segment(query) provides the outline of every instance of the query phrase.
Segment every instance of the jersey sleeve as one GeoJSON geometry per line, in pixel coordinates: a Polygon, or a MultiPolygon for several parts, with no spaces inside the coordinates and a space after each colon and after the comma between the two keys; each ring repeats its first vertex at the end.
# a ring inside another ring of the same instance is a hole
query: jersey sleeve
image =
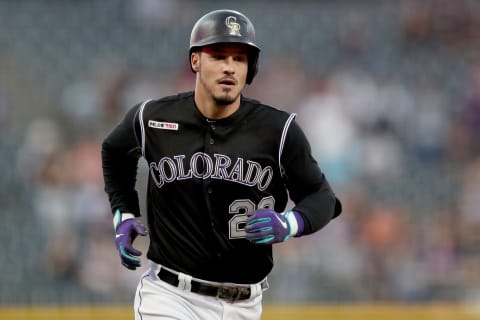
{"type": "Polygon", "coordinates": [[[294,121],[292,121],[287,133],[284,146],[281,157],[281,161],[283,166],[286,182],[290,197],[295,204],[293,209],[301,214],[305,221],[305,226],[303,234],[310,234],[324,227],[329,221],[337,216],[341,213],[342,209],[341,203],[335,195],[323,172],[322,172],[312,155],[310,145],[304,133],[298,124],[294,121]]]}
{"type": "Polygon", "coordinates": [[[139,106],[137,105],[128,111],[124,117],[105,138],[102,144],[102,162],[105,190],[108,196],[112,211],[120,210],[122,212],[127,212],[132,213],[136,216],[140,215],[138,194],[135,188],[137,173],[138,161],[141,155],[141,150],[139,140],[137,139],[138,125],[138,112],[139,106]]]}

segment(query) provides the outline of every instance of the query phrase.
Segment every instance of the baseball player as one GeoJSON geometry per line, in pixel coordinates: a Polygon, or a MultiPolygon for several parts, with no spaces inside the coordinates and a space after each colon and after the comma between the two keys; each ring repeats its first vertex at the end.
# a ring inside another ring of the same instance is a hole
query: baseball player
{"type": "Polygon", "coordinates": [[[309,143],[295,120],[296,116],[241,95],[245,84],[251,84],[255,76],[260,49],[255,43],[254,26],[244,14],[230,10],[218,10],[207,13],[197,21],[191,33],[189,54],[191,69],[196,75],[194,91],[141,102],[128,111],[123,119],[103,141],[102,156],[105,187],[114,215],[115,241],[123,266],[133,270],[140,266],[140,252],[131,245],[136,237],[147,235],[147,229],[140,220],[139,200],[135,187],[138,161],[141,156],[148,162],[147,218],[150,241],[147,256],[150,266],[138,283],[134,305],[136,319],[261,319],[262,292],[268,288],[267,277],[273,266],[272,245],[318,231],[341,212],[341,205],[311,154],[309,143]],[[295,207],[285,212],[289,195],[295,207]]]}

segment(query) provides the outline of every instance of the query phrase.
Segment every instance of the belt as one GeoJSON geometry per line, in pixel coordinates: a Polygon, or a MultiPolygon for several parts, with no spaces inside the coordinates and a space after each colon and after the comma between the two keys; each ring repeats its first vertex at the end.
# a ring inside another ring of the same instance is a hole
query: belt
{"type": "MultiPolygon", "coordinates": [[[[216,285],[200,282],[193,279],[190,281],[191,285],[191,292],[203,295],[215,297],[233,302],[240,300],[245,300],[251,298],[251,287],[248,285],[243,286],[223,285],[216,285]]],[[[180,282],[178,274],[164,268],[161,268],[158,274],[159,279],[173,286],[178,287],[180,282]]],[[[265,279],[261,284],[261,288],[264,289],[269,287],[265,279]]]]}

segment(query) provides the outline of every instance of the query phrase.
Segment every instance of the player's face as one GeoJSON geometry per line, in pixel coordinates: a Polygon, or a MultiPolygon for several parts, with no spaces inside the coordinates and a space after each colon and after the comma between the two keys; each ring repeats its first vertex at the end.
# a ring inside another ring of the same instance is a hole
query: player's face
{"type": "Polygon", "coordinates": [[[248,68],[248,49],[245,45],[239,44],[216,44],[203,47],[196,60],[193,62],[194,68],[197,68],[197,82],[196,91],[199,90],[203,91],[204,95],[212,99],[218,105],[229,105],[239,100],[241,92],[245,85],[248,68]]]}

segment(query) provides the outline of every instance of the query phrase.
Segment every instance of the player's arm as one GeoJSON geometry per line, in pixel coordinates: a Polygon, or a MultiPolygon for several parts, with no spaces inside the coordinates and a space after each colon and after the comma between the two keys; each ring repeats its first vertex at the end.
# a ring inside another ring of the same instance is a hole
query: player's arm
{"type": "Polygon", "coordinates": [[[136,128],[138,110],[138,106],[133,108],[126,114],[124,118],[105,139],[102,145],[102,163],[105,186],[105,190],[108,195],[111,207],[114,214],[113,222],[115,233],[115,244],[120,256],[122,265],[129,269],[134,270],[142,264],[138,257],[142,254],[140,250],[135,249],[132,244],[138,235],[144,236],[147,235],[147,230],[140,220],[136,218],[140,215],[138,195],[135,189],[138,160],[141,154],[138,141],[135,134],[136,128]]]}
{"type": "Polygon", "coordinates": [[[245,228],[247,240],[255,244],[267,245],[285,241],[292,237],[310,234],[322,228],[332,219],[340,214],[342,209],[340,201],[336,198],[329,184],[311,154],[311,148],[303,132],[295,122],[291,122],[286,138],[281,159],[285,173],[285,178],[291,199],[295,202],[295,207],[286,212],[277,212],[271,208],[257,210],[249,214],[245,228]]]}
{"type": "Polygon", "coordinates": [[[295,205],[292,210],[300,214],[304,223],[302,235],[310,234],[324,227],[332,219],[339,215],[342,210],[341,202],[338,200],[326,178],[312,155],[310,145],[304,133],[298,124],[293,120],[288,130],[282,155],[281,160],[285,170],[285,176],[290,197],[294,201],[295,205]]]}
{"type": "Polygon", "coordinates": [[[135,130],[135,123],[138,123],[137,116],[138,107],[133,107],[103,141],[102,148],[102,164],[105,187],[105,191],[108,195],[112,211],[128,212],[138,216],[140,215],[138,195],[135,189],[138,161],[141,154],[139,144],[136,137],[135,130]]]}

